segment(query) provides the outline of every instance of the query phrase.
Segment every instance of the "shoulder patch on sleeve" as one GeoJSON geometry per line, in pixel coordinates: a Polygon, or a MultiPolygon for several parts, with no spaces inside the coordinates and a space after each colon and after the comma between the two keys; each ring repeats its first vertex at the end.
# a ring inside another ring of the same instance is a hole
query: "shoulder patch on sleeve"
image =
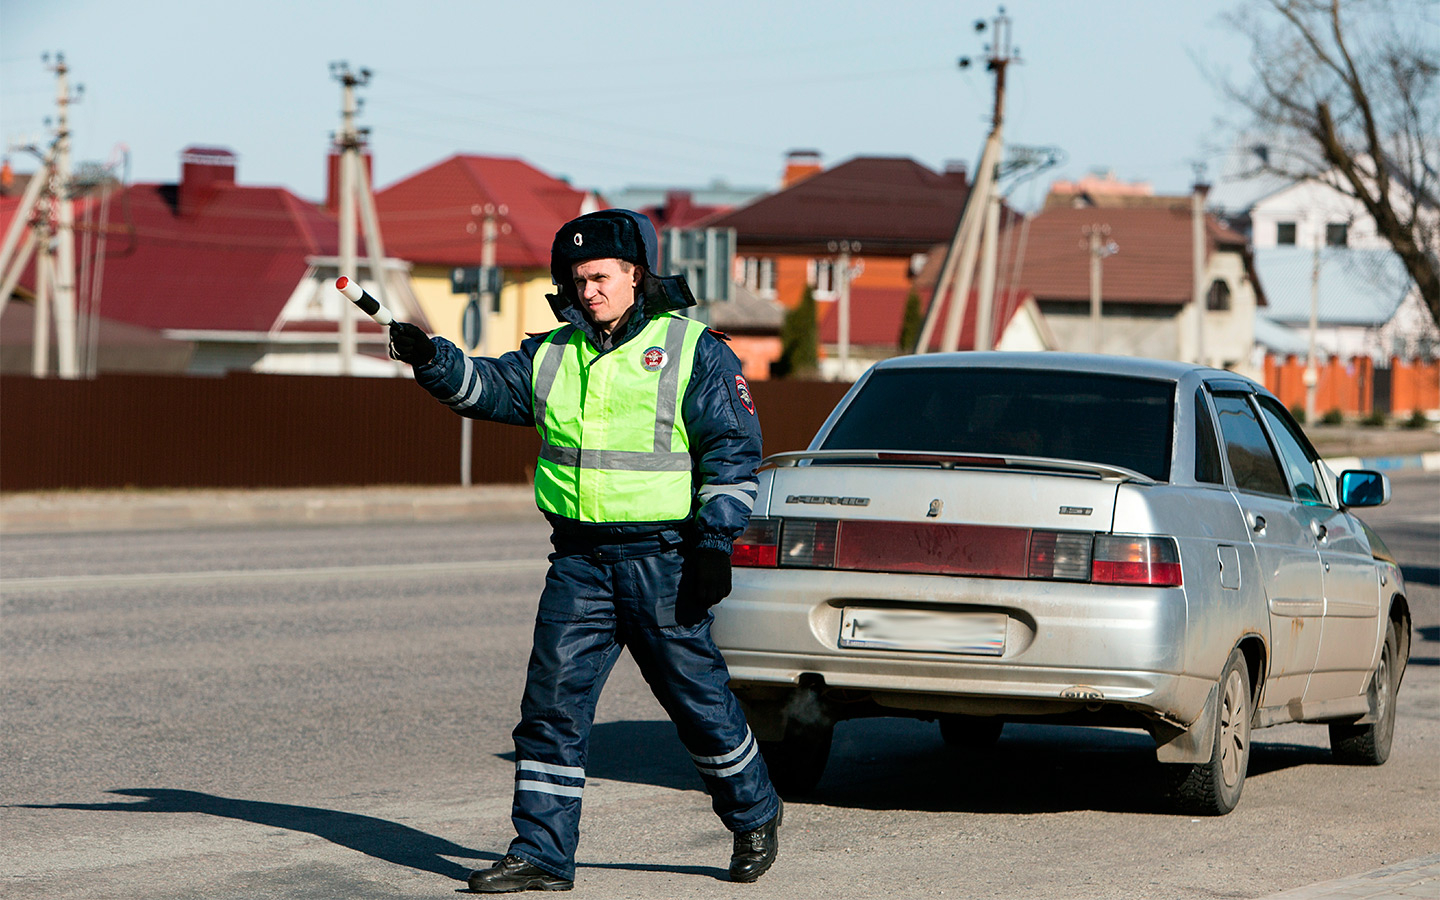
{"type": "Polygon", "coordinates": [[[751,416],[755,416],[755,407],[752,395],[747,383],[742,374],[738,374],[734,376],[734,388],[735,394],[740,404],[751,416]]]}

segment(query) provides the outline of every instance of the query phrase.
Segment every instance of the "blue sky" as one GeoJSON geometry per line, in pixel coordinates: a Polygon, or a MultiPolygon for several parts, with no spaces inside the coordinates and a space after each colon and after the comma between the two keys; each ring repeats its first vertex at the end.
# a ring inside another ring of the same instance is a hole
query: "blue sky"
{"type": "MultiPolygon", "coordinates": [[[[973,165],[989,123],[993,82],[982,66],[960,71],[956,58],[985,56],[973,21],[995,16],[995,3],[917,0],[797,2],[471,2],[446,4],[269,0],[222,4],[149,0],[0,0],[0,143],[44,140],[56,85],[40,54],[62,50],[85,96],[72,110],[76,160],[102,161],[121,143],[130,149],[132,180],[174,181],[180,149],[190,144],[225,145],[239,153],[241,183],[286,186],[305,197],[320,198],[329,136],[339,122],[340,88],[327,68],[333,59],[374,70],[359,123],[372,129],[376,183],[381,187],[457,152],[519,156],[582,187],[612,190],[635,184],[774,186],[790,148],[817,149],[829,165],[859,154],[910,156],[936,169],[956,158],[973,165]]],[[[1006,143],[1059,146],[1069,161],[1016,193],[1016,204],[1033,208],[1051,179],[1111,168],[1120,179],[1151,181],[1160,193],[1188,191],[1195,161],[1210,161],[1212,175],[1239,120],[1220,95],[1209,71],[1245,77],[1248,45],[1220,20],[1230,2],[1011,0],[1005,4],[1022,62],[1009,70],[1006,143]]],[[[34,168],[30,156],[11,151],[11,161],[21,172],[34,168]]]]}

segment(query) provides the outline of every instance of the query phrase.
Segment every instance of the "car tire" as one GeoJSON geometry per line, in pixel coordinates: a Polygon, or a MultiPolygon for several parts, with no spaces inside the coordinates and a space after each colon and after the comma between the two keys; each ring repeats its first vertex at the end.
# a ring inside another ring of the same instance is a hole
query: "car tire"
{"type": "Polygon", "coordinates": [[[1212,755],[1208,763],[1174,765],[1173,796],[1180,811],[1192,815],[1224,815],[1234,809],[1241,796],[1250,754],[1250,730],[1253,713],[1253,697],[1248,666],[1239,648],[1232,651],[1217,683],[1218,694],[1214,712],[1212,755]]]}
{"type": "Polygon", "coordinates": [[[834,727],[833,722],[798,727],[792,723],[787,729],[784,738],[778,741],[757,741],[776,790],[784,797],[802,796],[813,791],[821,779],[831,750],[834,727]]]}
{"type": "Polygon", "coordinates": [[[982,753],[991,749],[999,739],[1004,726],[1004,720],[995,717],[954,714],[944,714],[939,717],[939,730],[947,746],[960,751],[970,753],[982,753]]]}
{"type": "Polygon", "coordinates": [[[1386,762],[1391,750],[1396,714],[1397,675],[1399,671],[1397,630],[1393,620],[1387,623],[1385,639],[1379,660],[1371,678],[1368,691],[1370,705],[1375,721],[1369,724],[1331,723],[1329,727],[1332,754],[1338,762],[1354,765],[1380,765],[1386,762]]]}

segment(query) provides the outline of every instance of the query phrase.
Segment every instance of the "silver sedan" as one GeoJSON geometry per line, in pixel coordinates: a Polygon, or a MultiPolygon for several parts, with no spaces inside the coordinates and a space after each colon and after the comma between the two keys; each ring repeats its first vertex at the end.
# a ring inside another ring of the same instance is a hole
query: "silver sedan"
{"type": "Polygon", "coordinates": [[[1260,386],[1233,373],[1177,363],[1085,355],[970,353],[897,358],[875,365],[840,402],[805,452],[775,455],[766,461],[751,525],[735,548],[734,594],[716,609],[714,632],[778,786],[794,794],[813,788],[823,773],[835,722],[866,715],[936,719],[947,742],[975,750],[995,742],[1007,720],[1144,728],[1154,737],[1176,806],[1190,813],[1223,814],[1236,807],[1244,783],[1252,729],[1293,721],[1326,723],[1338,758],[1377,765],[1388,757],[1395,705],[1410,640],[1410,615],[1400,569],[1380,541],[1350,510],[1388,501],[1389,481],[1378,471],[1331,473],[1282,404],[1260,386]]]}

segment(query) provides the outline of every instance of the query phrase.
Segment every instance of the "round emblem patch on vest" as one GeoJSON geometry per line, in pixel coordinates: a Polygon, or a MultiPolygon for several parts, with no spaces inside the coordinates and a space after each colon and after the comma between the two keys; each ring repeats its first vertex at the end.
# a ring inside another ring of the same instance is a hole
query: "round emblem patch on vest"
{"type": "Polygon", "coordinates": [[[754,402],[748,385],[742,375],[735,375],[736,392],[743,406],[751,415],[755,414],[754,402]]]}
{"type": "Polygon", "coordinates": [[[664,367],[668,360],[668,355],[663,348],[656,346],[652,346],[644,351],[642,358],[642,367],[648,371],[657,371],[664,367]]]}

